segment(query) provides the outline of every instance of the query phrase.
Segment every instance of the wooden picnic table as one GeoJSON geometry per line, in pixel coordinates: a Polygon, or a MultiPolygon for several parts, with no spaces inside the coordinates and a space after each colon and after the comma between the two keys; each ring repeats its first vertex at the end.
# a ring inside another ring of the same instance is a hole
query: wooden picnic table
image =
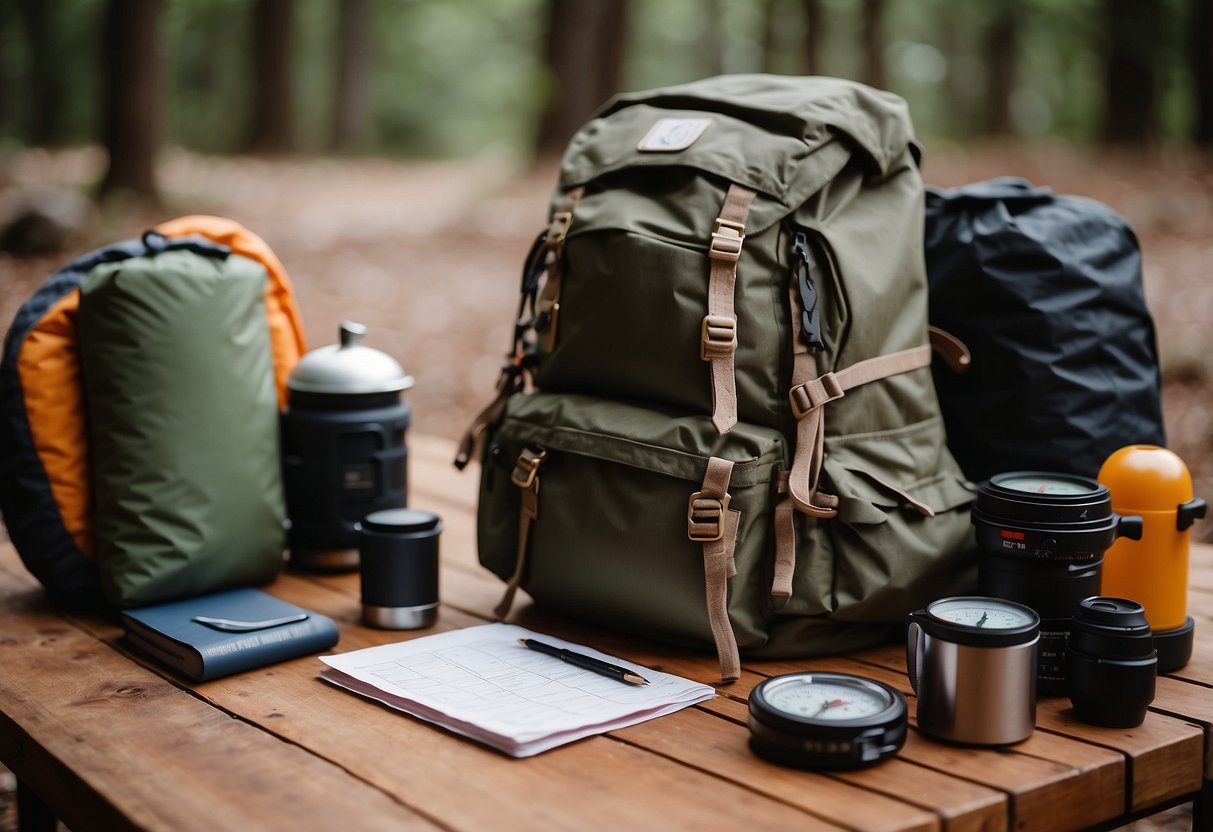
{"type": "MultiPolygon", "coordinates": [[[[809,668],[859,672],[907,692],[913,725],[914,700],[905,677],[903,648],[899,644],[818,661],[745,662],[742,678],[710,701],[659,719],[517,760],[327,685],[316,677],[323,665],[313,656],[191,686],[130,653],[120,641],[120,627],[99,617],[68,615],[53,610],[8,543],[0,549],[0,761],[17,775],[23,827],[52,828],[55,815],[75,832],[97,829],[230,830],[278,829],[631,830],[663,829],[1052,830],[1108,827],[1194,799],[1197,829],[1212,823],[1213,785],[1213,546],[1199,545],[1193,552],[1190,613],[1197,618],[1197,647],[1188,667],[1158,679],[1157,696],[1142,727],[1125,730],[1095,728],[1076,721],[1066,698],[1040,700],[1035,734],[1018,746],[992,750],[939,744],[913,729],[897,757],[868,770],[831,774],[796,771],[765,763],[748,751],[746,696],[755,684],[773,674],[809,668]]],[[[443,515],[440,617],[431,631],[382,631],[361,626],[358,575],[284,573],[267,591],[334,618],[341,627],[340,652],[486,622],[501,594],[501,582],[475,563],[475,472],[454,472],[452,443],[415,436],[411,440],[411,503],[443,515]]],[[[511,620],[636,661],[711,684],[718,679],[717,659],[576,626],[522,602],[511,620]]]]}

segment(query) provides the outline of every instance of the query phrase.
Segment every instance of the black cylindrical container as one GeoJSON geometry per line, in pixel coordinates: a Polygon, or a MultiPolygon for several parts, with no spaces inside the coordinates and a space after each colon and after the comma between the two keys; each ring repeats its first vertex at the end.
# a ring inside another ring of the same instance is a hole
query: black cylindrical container
{"type": "Polygon", "coordinates": [[[1077,717],[1085,722],[1106,727],[1130,728],[1141,724],[1154,697],[1158,661],[1151,630],[1142,605],[1132,600],[1095,596],[1082,601],[1073,619],[1067,650],[1068,683],[1070,696],[1077,717]]]}
{"type": "Polygon", "coordinates": [[[996,475],[980,486],[972,515],[982,553],[979,562],[979,587],[982,594],[1005,598],[1031,607],[1041,617],[1036,689],[1043,695],[1065,694],[1065,647],[1072,617],[1083,599],[1099,594],[1101,567],[1105,550],[1121,535],[1136,539],[1142,534],[1140,517],[1121,517],[1112,511],[1109,490],[1095,480],[1074,475],[1043,472],[1010,472],[996,475]]]}
{"type": "Polygon", "coordinates": [[[407,506],[407,432],[411,410],[400,394],[414,382],[391,356],[358,344],[367,328],[351,322],[341,323],[341,344],[313,350],[300,361],[288,380],[289,402],[282,419],[283,473],[290,525],[289,539],[292,566],[319,569],[348,569],[358,567],[358,521],[375,510],[407,506]]]}
{"type": "Polygon", "coordinates": [[[361,587],[364,621],[371,626],[389,629],[415,629],[433,625],[437,615],[440,518],[431,512],[400,508],[373,512],[360,523],[359,535],[361,558],[361,587]]]}

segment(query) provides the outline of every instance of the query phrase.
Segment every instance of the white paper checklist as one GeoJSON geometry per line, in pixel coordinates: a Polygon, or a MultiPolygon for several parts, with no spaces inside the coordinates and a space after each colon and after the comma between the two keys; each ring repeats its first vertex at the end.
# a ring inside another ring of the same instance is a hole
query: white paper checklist
{"type": "Polygon", "coordinates": [[[515,757],[524,757],[585,737],[642,722],[712,698],[716,693],[712,687],[630,663],[595,650],[500,622],[320,658],[329,667],[319,675],[326,681],[487,744],[515,757]],[[632,685],[580,668],[521,645],[520,639],[534,638],[633,670],[649,681],[649,685],[632,685]]]}

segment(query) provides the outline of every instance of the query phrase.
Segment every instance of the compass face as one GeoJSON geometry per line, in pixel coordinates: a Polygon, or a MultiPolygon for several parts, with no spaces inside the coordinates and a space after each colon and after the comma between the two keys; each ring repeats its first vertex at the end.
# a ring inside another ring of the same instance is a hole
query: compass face
{"type": "Polygon", "coordinates": [[[946,599],[934,603],[928,606],[929,613],[937,619],[969,627],[991,630],[1018,628],[1031,625],[1034,619],[1028,612],[1017,605],[1006,603],[994,598],[963,597],[946,599]]]}
{"type": "Polygon", "coordinates": [[[998,485],[1011,490],[1032,494],[1066,496],[1088,494],[1092,489],[1079,483],[1064,479],[1050,477],[1042,475],[1024,475],[997,479],[998,485]]]}
{"type": "Polygon", "coordinates": [[[762,682],[751,692],[749,706],[750,746],[758,755],[774,762],[814,770],[846,770],[872,765],[895,754],[904,744],[907,727],[907,705],[901,693],[887,684],[855,675],[825,671],[803,671],[770,678],[762,682]]]}
{"type": "Polygon", "coordinates": [[[811,674],[788,681],[767,691],[766,702],[773,708],[791,716],[826,721],[854,720],[879,714],[890,706],[892,700],[882,691],[836,678],[815,678],[811,674]]]}

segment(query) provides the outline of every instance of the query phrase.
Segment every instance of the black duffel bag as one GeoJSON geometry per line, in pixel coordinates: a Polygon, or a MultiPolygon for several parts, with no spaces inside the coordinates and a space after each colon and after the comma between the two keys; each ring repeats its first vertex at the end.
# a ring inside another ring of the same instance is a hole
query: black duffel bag
{"type": "Polygon", "coordinates": [[[1002,471],[1036,469],[1095,477],[1104,459],[1117,448],[1134,443],[1165,444],[1154,322],[1144,301],[1139,244],[1125,220],[1108,207],[1091,199],[1059,195],[1016,178],[1001,178],[947,190],[927,189],[925,247],[930,295],[930,323],[962,339],[973,354],[968,372],[957,374],[937,360],[934,371],[951,450],[969,479],[980,481],[1002,471]]]}

